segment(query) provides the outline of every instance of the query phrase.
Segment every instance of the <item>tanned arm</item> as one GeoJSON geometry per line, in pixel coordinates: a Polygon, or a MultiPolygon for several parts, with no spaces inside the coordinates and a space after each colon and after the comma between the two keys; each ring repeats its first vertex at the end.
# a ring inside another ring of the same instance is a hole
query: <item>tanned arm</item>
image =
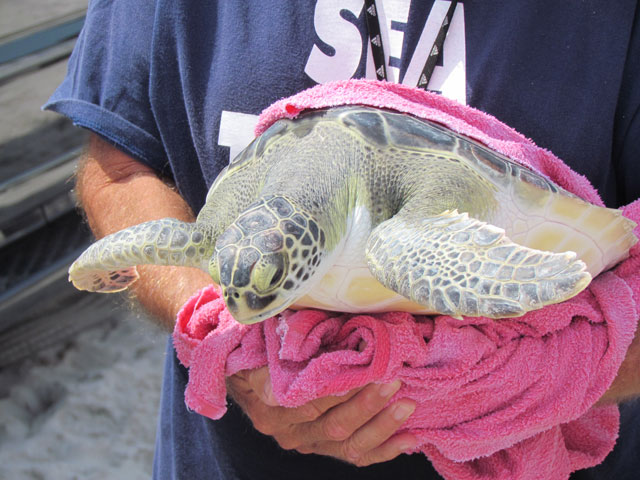
{"type": "MultiPolygon", "coordinates": [[[[195,216],[184,200],[171,185],[158,177],[154,170],[135,160],[96,136],[92,136],[85,156],[78,169],[77,182],[77,192],[80,203],[86,213],[89,224],[97,238],[145,221],[169,217],[192,222],[195,216]]],[[[164,329],[173,330],[177,313],[188,298],[201,288],[212,283],[210,276],[199,269],[183,267],[138,266],[141,279],[128,288],[164,329]]]]}
{"type": "Polygon", "coordinates": [[[608,404],[619,403],[636,398],[640,397],[640,321],[639,321],[634,340],[628,350],[625,358],[612,384],[603,397],[599,400],[598,404],[603,405],[608,404]]]}

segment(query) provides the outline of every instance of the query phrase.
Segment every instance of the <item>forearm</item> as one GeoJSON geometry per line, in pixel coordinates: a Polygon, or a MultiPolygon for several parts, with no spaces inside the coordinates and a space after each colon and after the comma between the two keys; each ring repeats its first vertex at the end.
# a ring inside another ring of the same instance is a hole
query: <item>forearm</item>
{"type": "Polygon", "coordinates": [[[640,397],[640,321],[634,339],[628,350],[624,360],[613,383],[598,403],[602,405],[608,404],[620,403],[633,398],[640,397]]]}
{"type": "MultiPolygon", "coordinates": [[[[79,169],[77,183],[77,194],[93,233],[99,238],[129,226],[149,220],[170,217],[190,222],[195,218],[187,204],[173,188],[158,177],[153,170],[130,157],[93,135],[86,155],[79,169]]],[[[129,288],[137,299],[164,328],[172,329],[178,309],[194,292],[211,282],[209,275],[198,269],[179,267],[139,266],[140,279],[129,288]]]]}

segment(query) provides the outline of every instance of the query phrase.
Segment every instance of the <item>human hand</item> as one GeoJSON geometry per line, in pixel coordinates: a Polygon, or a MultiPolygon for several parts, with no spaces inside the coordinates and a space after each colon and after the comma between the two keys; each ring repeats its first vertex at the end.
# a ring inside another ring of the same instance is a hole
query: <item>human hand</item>
{"type": "Polygon", "coordinates": [[[640,398],[640,319],[639,319],[634,338],[630,346],[613,382],[605,393],[596,404],[602,406],[625,402],[636,398],[640,398]]]}
{"type": "Polygon", "coordinates": [[[408,433],[393,435],[415,409],[415,401],[402,399],[384,409],[388,401],[400,388],[400,380],[389,384],[372,384],[352,390],[343,396],[331,396],[317,399],[297,408],[287,408],[279,406],[273,395],[268,369],[264,367],[256,370],[244,370],[229,378],[227,384],[230,394],[250,418],[255,428],[262,433],[273,437],[283,449],[331,456],[359,466],[365,466],[390,460],[417,445],[415,437],[408,433]]]}

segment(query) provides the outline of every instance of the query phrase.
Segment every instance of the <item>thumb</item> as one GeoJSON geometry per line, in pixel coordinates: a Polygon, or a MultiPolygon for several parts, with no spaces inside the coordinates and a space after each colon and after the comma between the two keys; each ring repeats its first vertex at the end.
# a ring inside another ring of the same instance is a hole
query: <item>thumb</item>
{"type": "Polygon", "coordinates": [[[250,371],[248,380],[251,387],[262,402],[270,406],[278,406],[279,404],[273,393],[272,383],[268,368],[266,366],[250,371]]]}

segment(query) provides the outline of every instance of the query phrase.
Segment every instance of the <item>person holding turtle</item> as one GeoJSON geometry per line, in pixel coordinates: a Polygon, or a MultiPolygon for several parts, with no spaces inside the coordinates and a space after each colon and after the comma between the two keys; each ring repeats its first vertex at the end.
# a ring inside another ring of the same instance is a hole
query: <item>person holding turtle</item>
{"type": "MultiPolygon", "coordinates": [[[[274,101],[320,83],[343,78],[374,78],[384,72],[386,80],[408,83],[417,69],[428,73],[425,87],[490,113],[552,151],[593,182],[609,208],[624,205],[640,197],[640,182],[632,167],[640,152],[640,63],[640,9],[635,2],[573,4],[496,2],[481,6],[466,2],[410,2],[402,8],[389,2],[246,3],[138,1],[108,3],[90,2],[86,23],[70,62],[69,74],[46,106],[94,132],[78,175],[78,196],[97,238],[136,224],[168,217],[191,223],[204,204],[208,187],[250,139],[256,115],[274,101]],[[366,21],[372,3],[378,14],[380,35],[389,41],[381,63],[376,61],[375,43],[367,41],[376,25],[366,21]],[[420,53],[426,40],[443,53],[429,69],[420,53]]],[[[423,455],[401,455],[416,444],[411,434],[394,435],[416,406],[406,398],[384,408],[400,383],[372,384],[339,397],[325,397],[291,410],[275,404],[266,368],[242,372],[229,379],[228,386],[234,401],[226,416],[214,422],[187,410],[182,399],[188,373],[179,363],[169,341],[154,465],[154,478],[329,478],[379,479],[400,475],[404,478],[440,478],[423,455]]],[[[147,265],[140,268],[140,280],[131,286],[138,300],[169,330],[181,305],[199,289],[211,283],[211,277],[201,270],[147,265]]],[[[637,470],[640,444],[640,407],[637,402],[624,405],[621,437],[615,450],[599,467],[574,473],[572,478],[624,478],[637,470]]],[[[640,343],[636,338],[615,382],[600,402],[619,402],[640,395],[640,343]]]]}

